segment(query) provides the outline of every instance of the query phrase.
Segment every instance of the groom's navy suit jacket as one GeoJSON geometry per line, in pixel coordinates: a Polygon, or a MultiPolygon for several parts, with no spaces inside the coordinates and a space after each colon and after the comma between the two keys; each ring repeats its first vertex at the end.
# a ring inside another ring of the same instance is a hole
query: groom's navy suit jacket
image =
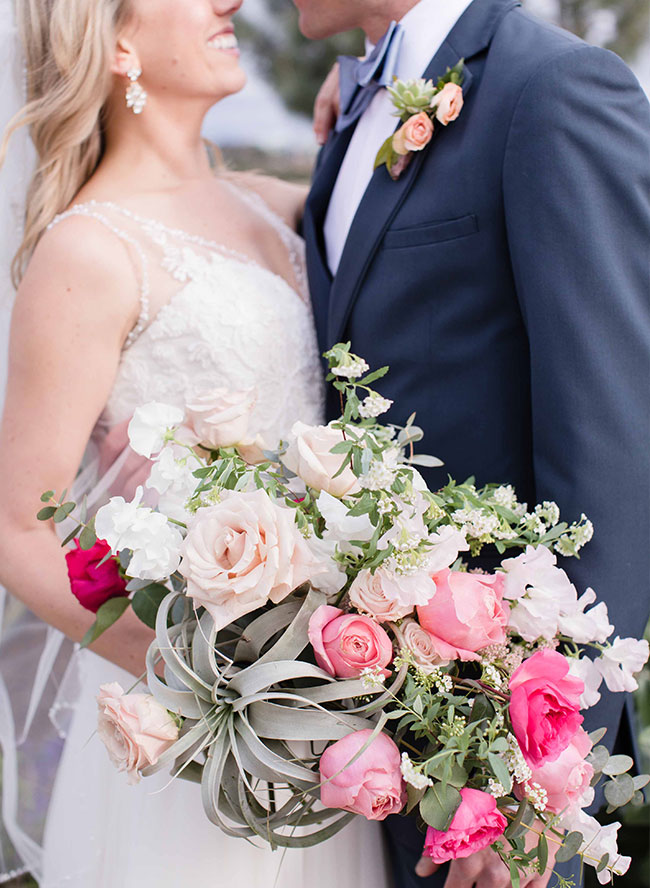
{"type": "MultiPolygon", "coordinates": [[[[321,349],[344,339],[375,368],[389,364],[391,369],[379,389],[396,403],[388,418],[402,424],[413,410],[425,433],[424,450],[445,460],[445,466],[428,474],[429,485],[440,486],[448,476],[514,484],[522,501],[556,500],[569,522],[584,512],[593,521],[596,534],[581,556],[563,564],[581,592],[590,585],[607,604],[618,635],[642,635],[650,610],[650,107],[635,78],[618,57],[530,16],[515,0],[474,0],[434,56],[424,76],[435,78],[464,57],[466,63],[465,104],[459,118],[447,127],[437,126],[432,142],[394,183],[383,166],[375,172],[353,222],[337,274],[332,280],[325,257],[323,224],[333,186],[354,128],[332,135],[320,155],[304,219],[310,285],[321,349]]],[[[588,727],[606,723],[612,743],[621,723],[625,695],[607,695],[589,715],[588,727]]],[[[338,403],[330,400],[329,418],[338,416],[338,403]]]]}

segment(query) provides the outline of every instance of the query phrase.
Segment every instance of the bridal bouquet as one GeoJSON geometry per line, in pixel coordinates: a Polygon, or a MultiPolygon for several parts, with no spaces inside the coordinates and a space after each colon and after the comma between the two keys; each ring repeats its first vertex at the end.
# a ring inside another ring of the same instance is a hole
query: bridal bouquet
{"type": "MultiPolygon", "coordinates": [[[[508,867],[515,887],[522,876],[579,853],[605,883],[630,865],[615,847],[618,824],[603,827],[585,812],[601,779],[609,809],[640,801],[648,776],[629,776],[633,761],[598,744],[604,730],[589,735],[582,729],[583,711],[598,701],[603,680],[610,691],[630,691],[648,655],[648,642],[616,637],[605,607],[590,588],[579,597],[556,556],[575,556],[593,533],[586,516],[568,526],[552,501],[528,509],[510,486],[450,480],[441,490],[429,490],[417,468],[440,465],[439,460],[413,452],[422,435],[412,416],[404,428],[378,421],[392,404],[372,387],[388,370],[371,371],[365,362],[340,343],[325,355],[343,409],[339,420],[318,428],[296,423],[289,440],[272,449],[248,432],[254,392],[214,391],[179,408],[153,402],[136,411],[129,430],[132,449],[152,461],[150,477],[131,503],[115,497],[88,522],[83,508],[66,543],[72,592],[98,616],[83,644],[91,643],[130,608],[157,633],[147,656],[147,694],[126,692],[115,682],[99,692],[99,732],[113,761],[134,782],[162,769],[200,782],[205,813],[227,835],[259,838],[275,846],[305,846],[326,840],[357,814],[376,821],[401,812],[415,816],[426,834],[423,851],[439,864],[491,845],[508,867]],[[485,545],[502,561],[490,574],[470,566],[485,545]]],[[[49,491],[40,518],[61,522],[74,516],[76,505],[49,491]]]]}

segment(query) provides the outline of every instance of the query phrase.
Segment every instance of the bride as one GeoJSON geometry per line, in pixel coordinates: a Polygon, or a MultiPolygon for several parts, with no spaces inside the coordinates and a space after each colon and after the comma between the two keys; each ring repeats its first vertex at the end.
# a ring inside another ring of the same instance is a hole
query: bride
{"type": "MultiPolygon", "coordinates": [[[[210,387],[257,388],[256,431],[271,441],[287,434],[294,421],[322,422],[322,377],[304,272],[301,242],[295,232],[305,197],[304,189],[259,176],[214,173],[200,133],[204,115],[214,103],[244,87],[232,19],[242,0],[20,0],[19,16],[27,60],[28,103],[17,123],[29,126],[39,163],[28,193],[25,231],[13,269],[19,288],[12,321],[9,379],[0,440],[0,582],[36,616],[60,632],[48,631],[49,662],[30,641],[11,645],[3,658],[0,703],[4,734],[3,810],[9,831],[43,887],[66,888],[197,885],[300,888],[304,885],[379,888],[386,884],[379,834],[372,824],[360,820],[320,847],[276,853],[221,834],[202,814],[199,786],[167,778],[128,787],[115,772],[95,735],[96,695],[100,683],[117,680],[128,688],[144,670],[144,656],[153,635],[136,618],[125,617],[87,652],[73,654],[52,710],[54,717],[72,705],[41,849],[16,823],[15,732],[12,745],[6,728],[23,704],[8,708],[3,681],[19,689],[34,672],[42,690],[60,671],[62,634],[79,642],[93,620],[70,593],[63,552],[55,533],[35,517],[43,490],[73,488],[97,505],[108,493],[131,496],[140,468],[127,455],[125,425],[136,407],[153,399],[182,405],[192,394],[210,387]]],[[[42,742],[32,764],[38,777],[60,748],[42,742]]],[[[31,624],[24,611],[12,628],[31,624]]]]}

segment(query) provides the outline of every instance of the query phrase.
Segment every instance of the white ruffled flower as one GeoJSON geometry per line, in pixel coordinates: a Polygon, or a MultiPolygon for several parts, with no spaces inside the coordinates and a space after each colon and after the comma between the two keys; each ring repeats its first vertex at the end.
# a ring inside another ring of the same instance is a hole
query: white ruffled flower
{"type": "Polygon", "coordinates": [[[587,814],[582,809],[578,808],[571,811],[561,819],[561,827],[569,831],[576,831],[582,834],[583,842],[578,852],[584,855],[584,862],[596,868],[599,862],[606,853],[610,856],[606,868],[597,874],[599,884],[608,884],[612,878],[612,874],[622,876],[628,871],[632,858],[619,854],[617,844],[617,834],[621,825],[618,821],[603,827],[594,817],[587,814]]]}
{"type": "Polygon", "coordinates": [[[574,657],[568,657],[569,667],[569,673],[573,676],[580,679],[584,685],[584,690],[580,698],[580,705],[581,709],[586,709],[595,706],[601,698],[601,694],[599,691],[603,678],[601,673],[595,662],[587,656],[578,658],[574,657]]]}
{"type": "Polygon", "coordinates": [[[329,541],[336,543],[341,552],[348,552],[355,548],[350,545],[350,541],[368,542],[372,537],[375,529],[367,514],[359,516],[348,515],[349,509],[345,503],[323,490],[317,499],[317,506],[326,523],[324,538],[329,541]]]}
{"type": "Polygon", "coordinates": [[[574,610],[560,614],[558,622],[558,628],[561,633],[568,636],[578,644],[586,644],[592,642],[604,643],[614,630],[614,626],[609,623],[607,605],[603,601],[585,612],[586,607],[596,601],[596,593],[590,588],[578,599],[574,610]]]}
{"type": "Polygon", "coordinates": [[[131,448],[137,453],[148,458],[162,449],[169,431],[182,423],[184,418],[184,411],[180,408],[154,401],[137,408],[128,426],[128,432],[131,448]]]}
{"type": "Polygon", "coordinates": [[[116,497],[98,511],[95,520],[95,528],[98,538],[106,540],[114,554],[129,549],[133,554],[127,570],[128,576],[133,578],[157,580],[166,578],[176,570],[180,562],[180,550],[183,539],[181,533],[167,521],[166,516],[140,505],[143,491],[140,486],[133,501],[128,503],[121,497],[116,497]]]}
{"type": "Polygon", "coordinates": [[[184,450],[174,447],[168,447],[163,450],[153,466],[149,478],[146,482],[146,487],[155,490],[159,495],[158,508],[164,515],[184,523],[188,517],[185,507],[187,500],[191,498],[199,482],[192,474],[194,468],[199,467],[199,463],[191,458],[184,450]]]}
{"type": "Polygon", "coordinates": [[[458,558],[461,551],[469,551],[469,546],[465,534],[460,530],[449,525],[445,525],[428,537],[431,544],[428,559],[428,570],[433,574],[452,566],[458,558]]]}
{"type": "Polygon", "coordinates": [[[608,688],[612,692],[632,692],[639,687],[634,675],[639,672],[647,661],[649,654],[649,645],[647,639],[638,640],[634,638],[621,638],[617,636],[609,647],[605,649],[595,663],[603,677],[608,688]]]}

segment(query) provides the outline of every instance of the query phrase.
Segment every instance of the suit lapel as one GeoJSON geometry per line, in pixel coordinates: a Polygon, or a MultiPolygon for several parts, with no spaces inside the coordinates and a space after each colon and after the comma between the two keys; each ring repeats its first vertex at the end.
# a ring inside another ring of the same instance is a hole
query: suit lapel
{"type": "MultiPolygon", "coordinates": [[[[367,271],[379,247],[384,234],[414,185],[425,158],[436,149],[437,140],[445,137],[445,127],[437,126],[432,141],[424,151],[416,153],[406,170],[397,181],[392,181],[384,167],[375,171],[354,218],[330,293],[326,340],[329,345],[335,342],[343,335],[346,323],[367,271]]],[[[424,74],[425,78],[435,79],[464,57],[467,62],[488,45],[501,18],[508,10],[519,4],[519,0],[475,0],[457,23],[432,59],[424,74]]],[[[466,64],[463,91],[466,100],[473,83],[473,77],[470,66],[466,64]]],[[[318,225],[322,236],[323,216],[318,225]]],[[[335,175],[330,181],[330,188],[335,179],[335,175]]]]}

